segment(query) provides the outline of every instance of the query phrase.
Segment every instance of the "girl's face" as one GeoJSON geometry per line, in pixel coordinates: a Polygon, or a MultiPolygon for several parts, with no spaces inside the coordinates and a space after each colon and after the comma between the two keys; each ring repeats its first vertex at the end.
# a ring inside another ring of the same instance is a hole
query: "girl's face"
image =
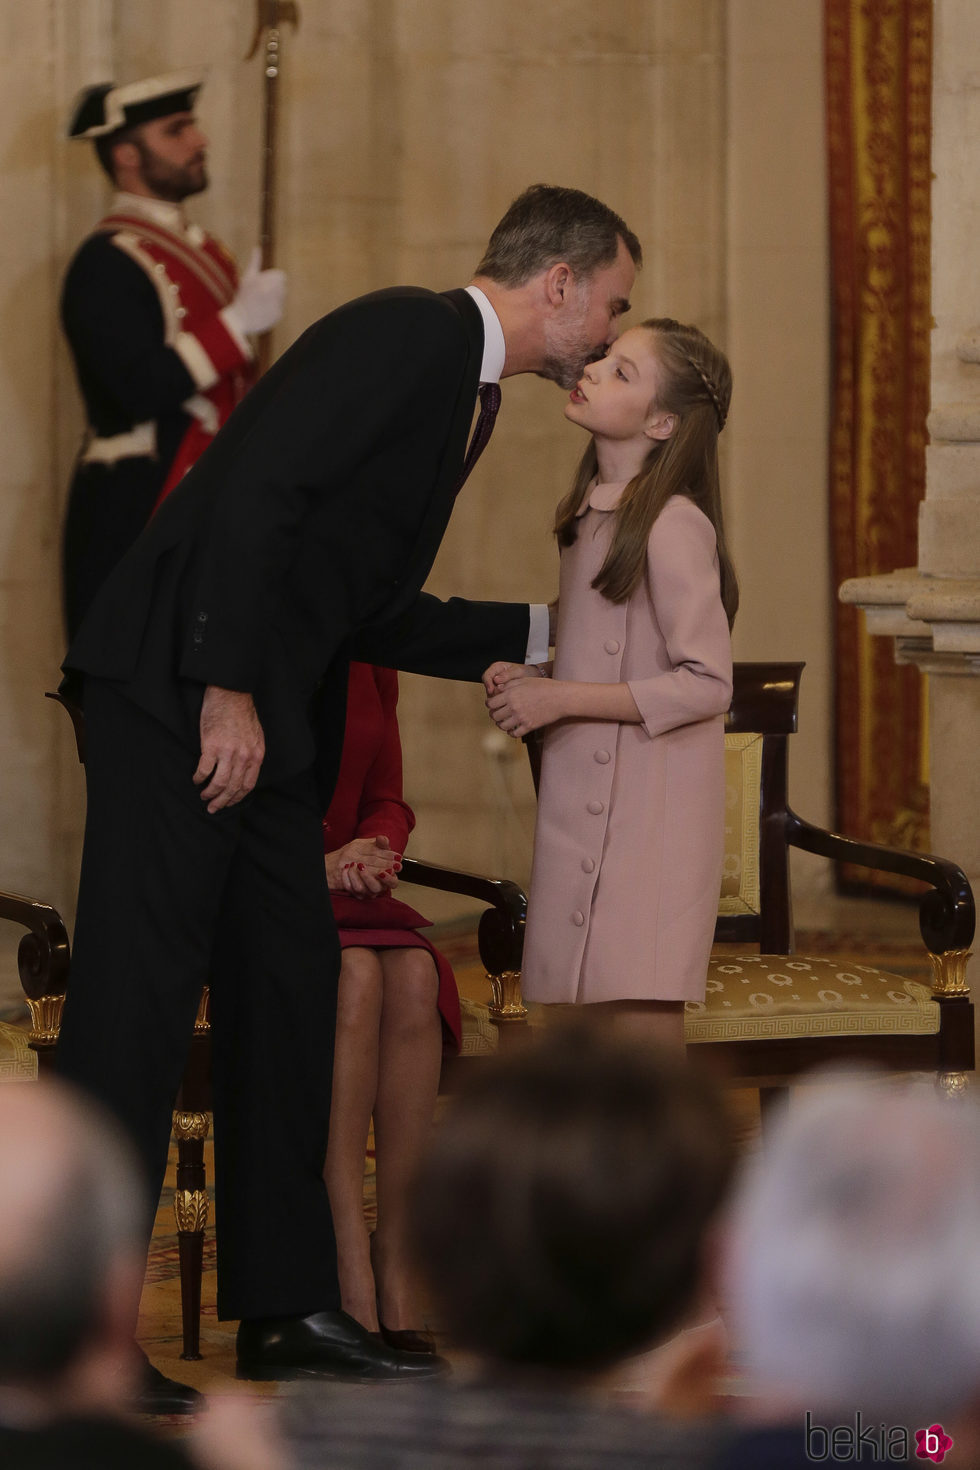
{"type": "Polygon", "coordinates": [[[610,346],[605,357],[588,364],[565,406],[565,417],[599,437],[614,440],[644,440],[648,447],[651,440],[668,437],[673,428],[674,418],[657,407],[662,378],[662,367],[656,355],[656,337],[649,329],[638,327],[627,331],[610,346]]]}

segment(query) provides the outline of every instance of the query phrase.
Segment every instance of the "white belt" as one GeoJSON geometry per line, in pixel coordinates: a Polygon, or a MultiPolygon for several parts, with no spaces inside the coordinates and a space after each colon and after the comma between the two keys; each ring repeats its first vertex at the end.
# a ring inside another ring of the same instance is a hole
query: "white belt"
{"type": "Polygon", "coordinates": [[[123,459],[135,457],[152,457],[156,455],[156,423],[151,421],[136,426],[130,431],[109,437],[93,437],[86,444],[81,455],[81,463],[114,464],[123,459]]]}

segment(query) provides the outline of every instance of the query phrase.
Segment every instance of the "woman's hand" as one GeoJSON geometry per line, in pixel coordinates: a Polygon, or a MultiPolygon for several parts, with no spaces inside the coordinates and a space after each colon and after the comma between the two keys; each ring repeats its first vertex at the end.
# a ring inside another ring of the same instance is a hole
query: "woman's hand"
{"type": "Polygon", "coordinates": [[[328,886],[331,892],[347,893],[356,898],[369,898],[393,890],[398,884],[397,872],[401,869],[401,854],[392,852],[386,836],[371,838],[357,838],[339,849],[324,855],[328,886]]]}
{"type": "Polygon", "coordinates": [[[552,665],[518,664],[499,661],[490,666],[483,674],[482,679],[488,698],[513,681],[529,678],[549,678],[552,665]]]}
{"type": "Polygon", "coordinates": [[[539,678],[517,677],[498,685],[495,693],[488,694],[486,704],[492,718],[499,728],[517,739],[569,714],[566,697],[569,686],[566,681],[557,681],[543,676],[539,678]]]}

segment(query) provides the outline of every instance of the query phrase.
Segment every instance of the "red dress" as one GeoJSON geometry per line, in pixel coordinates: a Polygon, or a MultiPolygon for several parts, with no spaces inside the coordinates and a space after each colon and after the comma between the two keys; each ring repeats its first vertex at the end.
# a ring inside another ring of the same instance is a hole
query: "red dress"
{"type": "MultiPolygon", "coordinates": [[[[350,666],[345,737],[336,788],[323,822],[324,852],[333,852],[356,838],[386,836],[393,852],[402,854],[416,818],[402,797],[402,759],[396,711],[398,688],[396,672],[355,661],[350,666]]],[[[372,949],[414,947],[427,949],[432,955],[439,975],[438,1006],[446,1036],[459,1048],[461,1029],[459,998],[452,970],[446,958],[417,930],[431,923],[390,893],[362,900],[345,893],[330,893],[341,947],[361,946],[372,949]]]]}

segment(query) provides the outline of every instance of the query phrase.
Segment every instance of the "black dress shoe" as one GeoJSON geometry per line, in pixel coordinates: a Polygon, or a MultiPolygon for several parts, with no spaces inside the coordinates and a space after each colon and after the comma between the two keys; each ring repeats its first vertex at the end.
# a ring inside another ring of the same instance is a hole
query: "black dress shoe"
{"type": "Polygon", "coordinates": [[[379,1318],[380,1337],[389,1346],[409,1353],[433,1355],[437,1352],[435,1338],[429,1332],[412,1329],[389,1329],[379,1318]]]}
{"type": "Polygon", "coordinates": [[[241,1321],[237,1336],[237,1375],[239,1379],[280,1381],[307,1378],[338,1379],[359,1382],[400,1381],[434,1376],[447,1371],[447,1362],[436,1356],[402,1351],[385,1344],[344,1311],[320,1311],[301,1318],[264,1318],[241,1321]]]}
{"type": "Polygon", "coordinates": [[[142,1361],[140,1371],[140,1385],[136,1397],[135,1406],[138,1412],[153,1415],[185,1415],[197,1412],[203,1407],[204,1397],[197,1389],[167,1377],[151,1363],[142,1350],[138,1349],[142,1361]]]}

